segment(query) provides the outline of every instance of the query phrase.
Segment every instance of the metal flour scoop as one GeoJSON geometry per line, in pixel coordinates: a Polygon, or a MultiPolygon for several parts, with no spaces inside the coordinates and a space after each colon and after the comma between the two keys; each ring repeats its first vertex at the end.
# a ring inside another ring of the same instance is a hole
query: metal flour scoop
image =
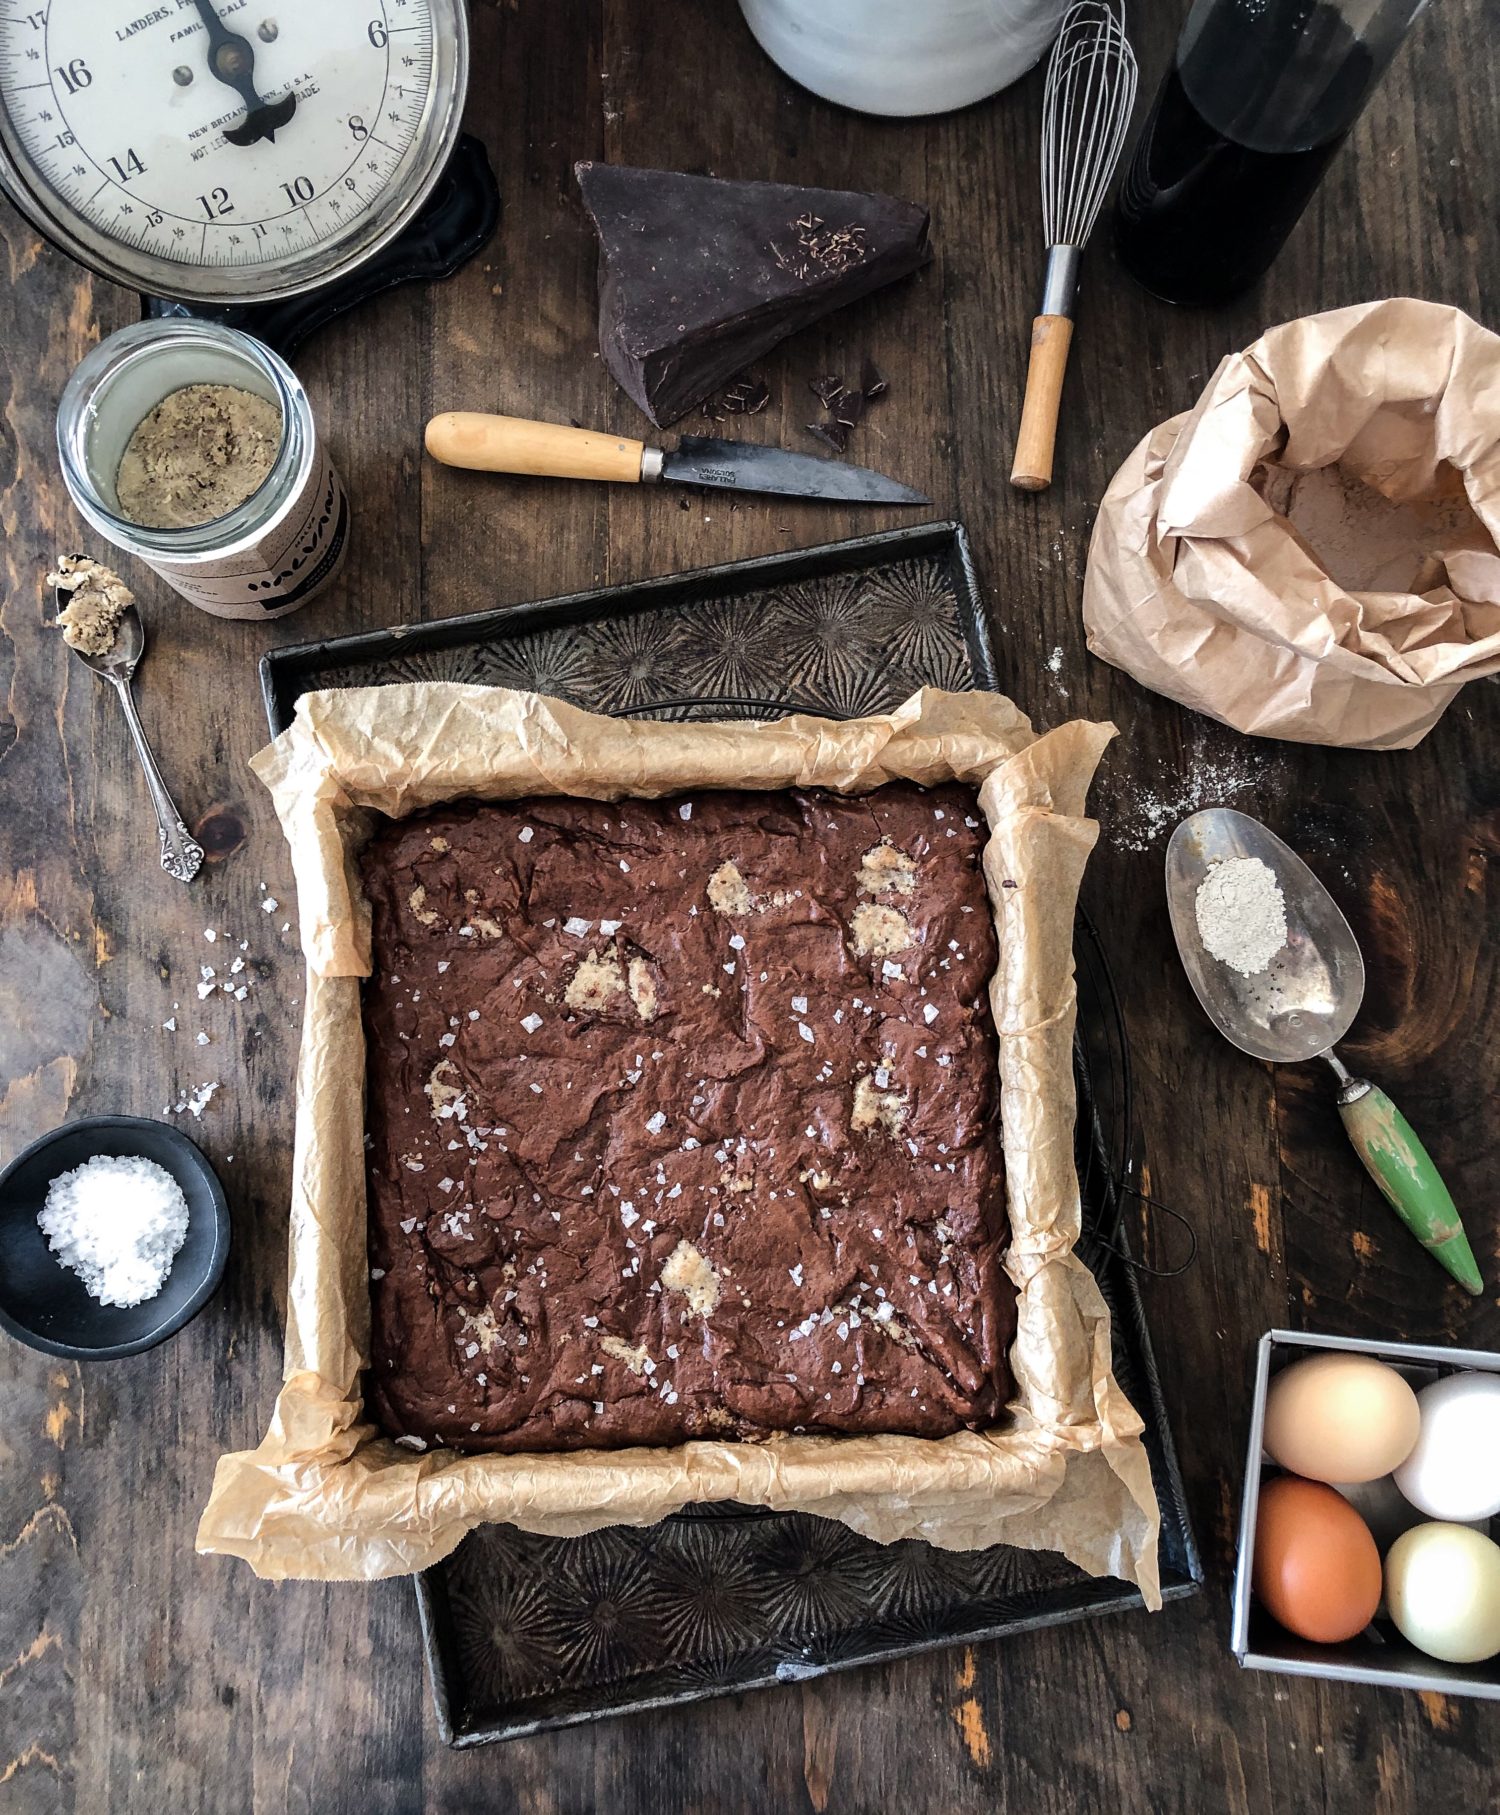
{"type": "Polygon", "coordinates": [[[1221,1033],[1244,1052],[1273,1063],[1298,1063],[1322,1057],[1338,1076],[1340,1115],[1357,1154],[1401,1221],[1460,1284],[1477,1296],[1484,1285],[1453,1200],[1427,1151],[1388,1095],[1367,1080],[1352,1077],[1333,1050],[1359,1013],[1365,985],[1364,962],[1350,927],[1325,888],[1298,856],[1258,821],[1227,808],[1210,808],[1194,814],[1177,826],[1166,852],[1166,884],[1171,921],[1182,962],[1199,1001],[1221,1033]],[[1206,951],[1195,910],[1198,891],[1214,865],[1233,858],[1257,858],[1273,872],[1285,901],[1287,943],[1263,971],[1247,977],[1206,951]]]}

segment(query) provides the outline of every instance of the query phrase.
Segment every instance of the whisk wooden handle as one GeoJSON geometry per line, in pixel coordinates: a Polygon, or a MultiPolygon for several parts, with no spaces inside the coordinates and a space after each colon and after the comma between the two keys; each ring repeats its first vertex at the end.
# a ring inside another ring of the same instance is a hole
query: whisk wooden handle
{"type": "Polygon", "coordinates": [[[1064,315],[1039,315],[1034,319],[1023,409],[1011,476],[1012,486],[1033,493],[1047,489],[1052,482],[1055,445],[1061,399],[1073,328],[1072,318],[1064,315]]]}

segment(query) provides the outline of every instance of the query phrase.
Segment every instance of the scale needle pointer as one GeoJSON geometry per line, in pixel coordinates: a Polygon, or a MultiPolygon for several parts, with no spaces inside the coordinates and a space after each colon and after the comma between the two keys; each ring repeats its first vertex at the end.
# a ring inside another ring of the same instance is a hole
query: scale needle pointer
{"type": "Polygon", "coordinates": [[[225,137],[230,143],[244,147],[252,145],[262,138],[274,143],[276,132],[289,122],[296,110],[297,97],[294,91],[273,104],[263,101],[254,85],[253,76],[255,53],[250,41],[225,27],[209,0],[195,0],[196,9],[207,33],[209,45],[208,67],[213,76],[240,95],[246,104],[247,116],[240,125],[225,130],[225,137]]]}

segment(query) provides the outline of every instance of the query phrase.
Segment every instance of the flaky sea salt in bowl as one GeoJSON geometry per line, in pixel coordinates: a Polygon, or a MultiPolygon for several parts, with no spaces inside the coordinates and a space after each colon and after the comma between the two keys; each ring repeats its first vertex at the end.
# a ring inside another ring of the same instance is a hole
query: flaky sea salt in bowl
{"type": "Polygon", "coordinates": [[[230,1219],[222,1187],[202,1153],[186,1135],[166,1123],[124,1116],[100,1116],[68,1123],[27,1147],[0,1174],[0,1328],[36,1349],[73,1359],[112,1359],[149,1349],[177,1332],[207,1303],[222,1279],[229,1249],[230,1219]],[[126,1163],[107,1169],[121,1195],[119,1240],[85,1239],[102,1171],[91,1163],[102,1159],[126,1163]],[[134,1303],[100,1302],[104,1298],[144,1296],[134,1303]]]}

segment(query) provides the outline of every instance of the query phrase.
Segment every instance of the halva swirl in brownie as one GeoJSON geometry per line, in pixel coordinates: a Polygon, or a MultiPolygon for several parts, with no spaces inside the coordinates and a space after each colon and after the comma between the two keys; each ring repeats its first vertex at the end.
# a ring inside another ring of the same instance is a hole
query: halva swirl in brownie
{"type": "Polygon", "coordinates": [[[896,784],[857,799],[815,792],[704,792],[660,802],[553,799],[442,808],[381,828],[361,860],[373,917],[374,972],[365,987],[372,1334],[368,1402],[386,1430],[411,1446],[522,1452],[813,1432],[945,1434],[995,1423],[1007,1402],[1016,1295],[1001,1265],[1007,1234],[995,1035],[986,1000],[997,944],[979,861],[985,831],[971,790],[896,784]]]}

